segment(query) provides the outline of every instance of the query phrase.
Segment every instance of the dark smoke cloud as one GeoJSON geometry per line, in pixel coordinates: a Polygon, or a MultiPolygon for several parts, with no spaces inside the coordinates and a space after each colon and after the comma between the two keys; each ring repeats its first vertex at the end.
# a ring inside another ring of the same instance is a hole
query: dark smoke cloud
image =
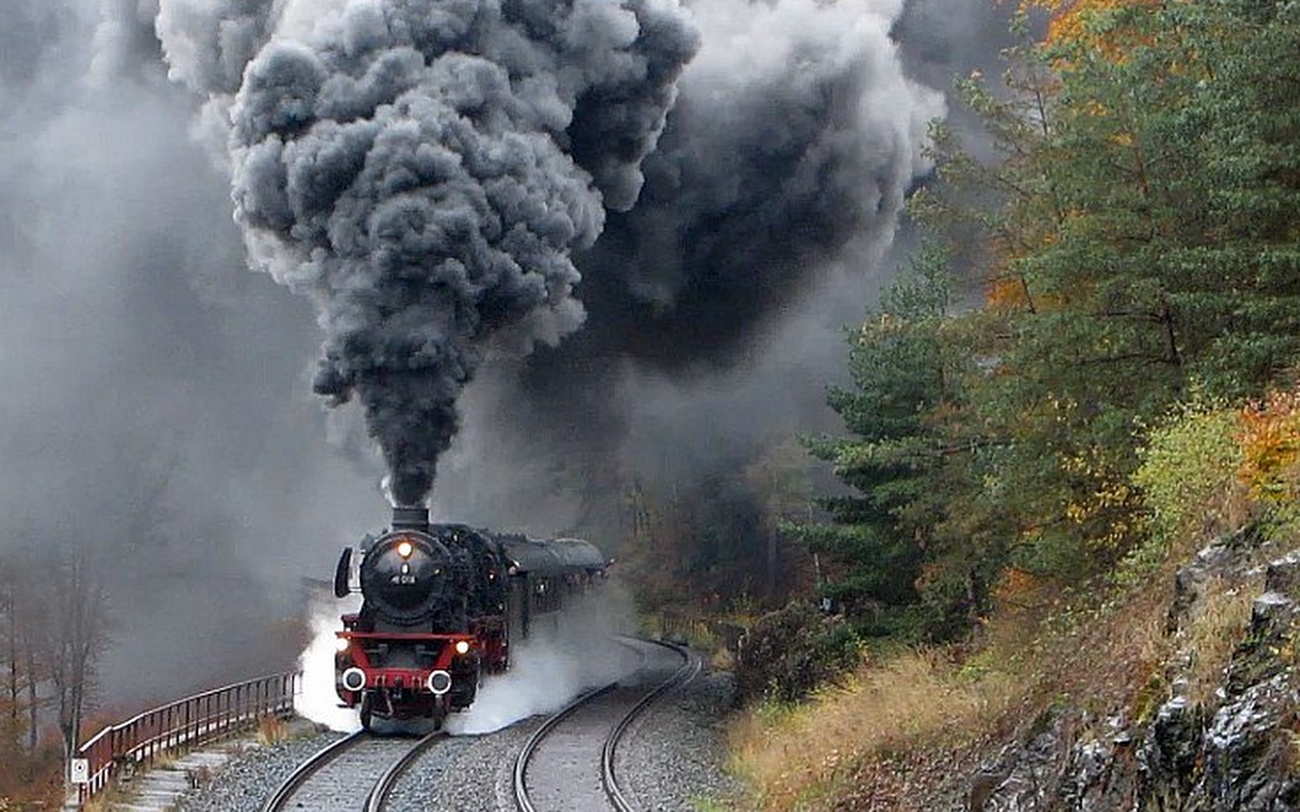
{"type": "MultiPolygon", "coordinates": [[[[28,546],[88,549],[107,562],[116,626],[103,695],[120,703],[247,676],[285,663],[257,645],[270,619],[291,610],[300,575],[326,578],[338,548],[387,521],[374,487],[383,461],[357,472],[320,441],[324,434],[371,447],[354,405],[324,415],[308,392],[319,335],[309,303],[246,268],[247,247],[231,215],[229,160],[216,170],[189,136],[226,149],[231,109],[246,66],[273,38],[312,42],[318,26],[343,31],[342,2],[80,0],[57,2],[0,2],[0,400],[0,552],[28,546]]],[[[446,518],[539,532],[600,530],[599,516],[621,510],[622,485],[639,474],[688,489],[719,462],[735,469],[773,438],[837,426],[822,403],[824,383],[844,375],[843,326],[858,320],[888,268],[892,192],[920,170],[896,134],[938,107],[935,92],[906,84],[909,76],[937,89],[1000,46],[985,0],[911,0],[900,16],[897,2],[692,2],[701,48],[679,81],[678,103],[647,162],[641,202],[629,213],[606,214],[606,233],[576,259],[589,323],[555,348],[542,347],[526,364],[489,346],[479,378],[463,392],[464,429],[440,469],[437,508],[446,518]],[[796,230],[796,250],[783,251],[780,236],[818,203],[780,174],[799,170],[856,208],[810,225],[829,240],[824,246],[796,230]],[[617,236],[672,262],[619,264],[630,252],[602,241],[617,236]],[[709,216],[736,231],[732,246],[705,227],[709,216]],[[777,286],[780,296],[745,290],[747,279],[777,286]],[[695,293],[709,284],[722,294],[713,302],[695,293]],[[841,178],[866,178],[860,194],[841,178]],[[764,148],[786,162],[768,164],[764,148]],[[747,224],[760,217],[771,233],[747,224]]],[[[602,191],[618,185],[592,151],[597,126],[631,89],[579,77],[569,87],[588,86],[559,142],[602,191]]],[[[546,32],[546,15],[516,19],[546,32]]],[[[630,98],[624,116],[647,105],[630,98]]],[[[608,548],[617,537],[593,535],[608,548]]]]}
{"type": "MultiPolygon", "coordinates": [[[[1007,66],[1001,60],[1001,53],[1016,42],[1010,30],[1013,16],[1017,13],[1016,3],[985,0],[909,0],[894,29],[894,36],[900,41],[903,64],[908,73],[931,86],[950,92],[956,79],[967,77],[975,70],[990,78],[1000,76],[1007,66]]],[[[962,104],[950,104],[945,123],[957,132],[965,147],[984,159],[992,159],[996,156],[976,114],[962,104]]],[[[996,93],[999,89],[999,83],[995,80],[989,83],[996,93]]]]}
{"type": "Polygon", "coordinates": [[[951,113],[942,97],[954,78],[978,68],[993,76],[1011,9],[981,0],[913,0],[907,2],[697,0],[689,4],[701,32],[702,49],[682,75],[679,98],[657,149],[644,163],[647,180],[637,207],[610,217],[600,241],[578,261],[584,279],[578,291],[590,313],[584,329],[554,348],[541,348],[521,368],[504,371],[472,397],[471,419],[440,490],[446,503],[471,516],[491,517],[508,504],[528,507],[512,519],[542,532],[582,532],[611,541],[619,537],[630,482],[679,494],[720,471],[734,473],[778,442],[799,434],[842,428],[824,401],[825,386],[846,378],[845,326],[856,323],[905,255],[910,239],[899,221],[903,196],[930,170],[920,153],[929,119],[951,113]]]}
{"type": "Polygon", "coordinates": [[[572,292],[580,277],[570,253],[592,246],[604,224],[604,208],[625,209],[635,201],[642,183],[639,163],[659,137],[681,67],[698,46],[695,33],[672,0],[460,2],[433,0],[381,3],[356,1],[343,4],[295,37],[297,4],[287,4],[274,19],[248,4],[218,4],[207,17],[164,6],[160,26],[176,76],[211,94],[230,94],[237,64],[270,29],[278,34],[243,68],[241,85],[229,103],[233,194],[252,258],[282,282],[316,300],[326,338],[314,389],[339,404],[357,395],[391,472],[390,489],[399,504],[422,502],[432,485],[438,458],[449,446],[458,424],[457,399],[481,363],[489,338],[529,349],[535,341],[553,343],[580,325],[584,312],[572,292]]]}
{"type": "MultiPolygon", "coordinates": [[[[702,49],[682,75],[679,98],[656,150],[644,160],[646,183],[636,208],[611,216],[598,243],[580,257],[581,295],[590,314],[583,330],[553,349],[541,348],[528,362],[518,385],[508,383],[488,426],[547,427],[521,439],[519,456],[582,460],[572,467],[598,473],[568,493],[606,502],[596,513],[611,514],[620,492],[610,479],[642,477],[651,469],[686,483],[709,464],[733,468],[779,432],[794,433],[823,417],[822,386],[843,373],[842,325],[858,318],[879,279],[907,190],[929,167],[920,153],[929,120],[944,113],[943,94],[908,77],[891,34],[903,7],[898,2],[696,0],[690,7],[701,32],[702,49]]],[[[588,506],[567,513],[580,524],[588,506]]]]}
{"type": "Polygon", "coordinates": [[[943,114],[942,96],[905,76],[889,32],[901,3],[827,3],[793,0],[760,5],[714,0],[693,6],[705,34],[706,47],[684,76],[682,96],[659,150],[647,160],[648,180],[641,204],[632,212],[612,219],[605,236],[582,264],[590,284],[582,290],[597,323],[590,325],[603,344],[659,368],[725,365],[760,337],[755,332],[815,290],[828,264],[848,254],[879,254],[892,238],[906,190],[927,167],[920,152],[928,121],[943,114]]]}

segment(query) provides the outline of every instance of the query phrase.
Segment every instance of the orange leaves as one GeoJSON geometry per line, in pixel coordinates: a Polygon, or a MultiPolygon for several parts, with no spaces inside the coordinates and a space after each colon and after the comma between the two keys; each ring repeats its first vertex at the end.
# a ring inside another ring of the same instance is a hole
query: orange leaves
{"type": "Polygon", "coordinates": [[[1265,502],[1286,503],[1300,496],[1300,391],[1276,391],[1269,394],[1263,401],[1250,403],[1243,409],[1241,417],[1243,427],[1240,438],[1246,459],[1240,471],[1240,478],[1250,489],[1252,497],[1265,502]]]}
{"type": "Polygon", "coordinates": [[[1051,580],[1014,566],[1009,566],[1004,569],[991,591],[996,604],[1005,611],[1009,610],[1041,607],[1050,601],[1051,595],[1057,588],[1051,580]]]}
{"type": "Polygon", "coordinates": [[[1261,400],[1237,407],[1215,402],[1188,405],[1174,420],[1151,432],[1143,463],[1132,480],[1141,489],[1155,536],[1163,542],[1179,543],[1184,539],[1201,545],[1208,538],[1234,532],[1245,526],[1250,517],[1265,517],[1281,533],[1291,533],[1300,527],[1300,397],[1300,388],[1273,391],[1261,400]]]}
{"type": "Polygon", "coordinates": [[[1047,44],[1060,44],[1077,43],[1097,47],[1112,55],[1128,46],[1126,33],[1120,29],[1112,29],[1092,25],[1091,20],[1102,14],[1137,6],[1158,6],[1161,0],[1021,0],[1020,10],[1040,9],[1048,11],[1050,15],[1046,39],[1047,44]]]}
{"type": "Polygon", "coordinates": [[[1003,275],[990,280],[986,289],[986,303],[992,308],[999,310],[1019,310],[1028,309],[1031,304],[1023,278],[1018,275],[1003,275]]]}

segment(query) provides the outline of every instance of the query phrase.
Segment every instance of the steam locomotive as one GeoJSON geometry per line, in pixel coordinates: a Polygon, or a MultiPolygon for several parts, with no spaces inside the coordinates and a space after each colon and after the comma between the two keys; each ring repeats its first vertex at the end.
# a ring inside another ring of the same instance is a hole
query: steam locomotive
{"type": "Polygon", "coordinates": [[[353,568],[353,547],[344,548],[335,573],[334,592],[340,599],[359,589],[364,599],[359,612],[342,615],[342,630],[336,632],[335,676],[337,694],[345,707],[359,708],[361,726],[370,730],[373,718],[405,720],[424,716],[440,726],[448,713],[470,707],[484,675],[504,671],[510,666],[510,641],[526,637],[537,624],[560,609],[569,598],[604,579],[606,561],[592,544],[578,539],[535,540],[519,535],[498,535],[459,524],[430,524],[424,507],[395,507],[390,528],[377,537],[365,537],[360,546],[360,561],[353,568]]]}

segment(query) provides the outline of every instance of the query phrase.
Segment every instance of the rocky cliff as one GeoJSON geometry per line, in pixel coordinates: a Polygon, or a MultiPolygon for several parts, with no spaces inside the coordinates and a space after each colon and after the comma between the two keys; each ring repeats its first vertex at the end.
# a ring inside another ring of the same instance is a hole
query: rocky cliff
{"type": "Polygon", "coordinates": [[[1129,701],[1097,704],[1076,695],[1051,706],[1020,728],[1011,742],[992,752],[967,779],[965,807],[976,812],[1014,812],[1022,810],[1158,810],[1162,812],[1226,812],[1233,810],[1300,810],[1300,678],[1297,674],[1297,641],[1300,637],[1300,552],[1272,551],[1273,559],[1261,565],[1259,552],[1248,534],[1214,543],[1177,572],[1165,633],[1171,656],[1129,701]],[[1225,598],[1251,599],[1248,623],[1235,625],[1213,622],[1225,598]],[[1229,646],[1226,664],[1205,675],[1206,647],[1229,646]]]}

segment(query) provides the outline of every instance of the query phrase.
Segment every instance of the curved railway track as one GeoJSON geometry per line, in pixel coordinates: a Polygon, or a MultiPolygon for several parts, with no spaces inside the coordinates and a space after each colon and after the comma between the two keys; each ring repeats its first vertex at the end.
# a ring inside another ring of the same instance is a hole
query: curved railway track
{"type": "MultiPolygon", "coordinates": [[[[583,694],[548,719],[534,732],[520,751],[513,766],[513,792],[517,812],[545,812],[576,809],[638,812],[616,772],[618,746],[635,719],[669,690],[694,678],[702,666],[699,659],[680,647],[650,641],[629,639],[620,642],[641,652],[641,667],[618,681],[583,694]]],[[[264,803],[260,812],[284,812],[291,809],[318,812],[379,812],[395,784],[446,732],[439,731],[420,738],[377,736],[360,731],[334,741],[297,767],[264,803]]]]}
{"type": "Polygon", "coordinates": [[[516,759],[513,774],[513,794],[517,812],[582,809],[587,810],[610,809],[620,812],[638,812],[620,781],[616,773],[617,747],[633,721],[667,691],[694,678],[701,668],[701,661],[684,649],[664,643],[638,640],[637,645],[655,647],[660,652],[670,652],[679,666],[675,670],[662,666],[650,668],[643,653],[643,666],[634,676],[584,694],[547,720],[527,741],[516,759]],[[529,780],[530,767],[537,767],[537,779],[529,780]]]}
{"type": "Polygon", "coordinates": [[[334,742],[301,764],[262,805],[261,812],[282,812],[288,809],[307,809],[316,812],[378,812],[398,779],[421,755],[446,734],[438,731],[418,739],[375,736],[359,730],[334,742]]]}

